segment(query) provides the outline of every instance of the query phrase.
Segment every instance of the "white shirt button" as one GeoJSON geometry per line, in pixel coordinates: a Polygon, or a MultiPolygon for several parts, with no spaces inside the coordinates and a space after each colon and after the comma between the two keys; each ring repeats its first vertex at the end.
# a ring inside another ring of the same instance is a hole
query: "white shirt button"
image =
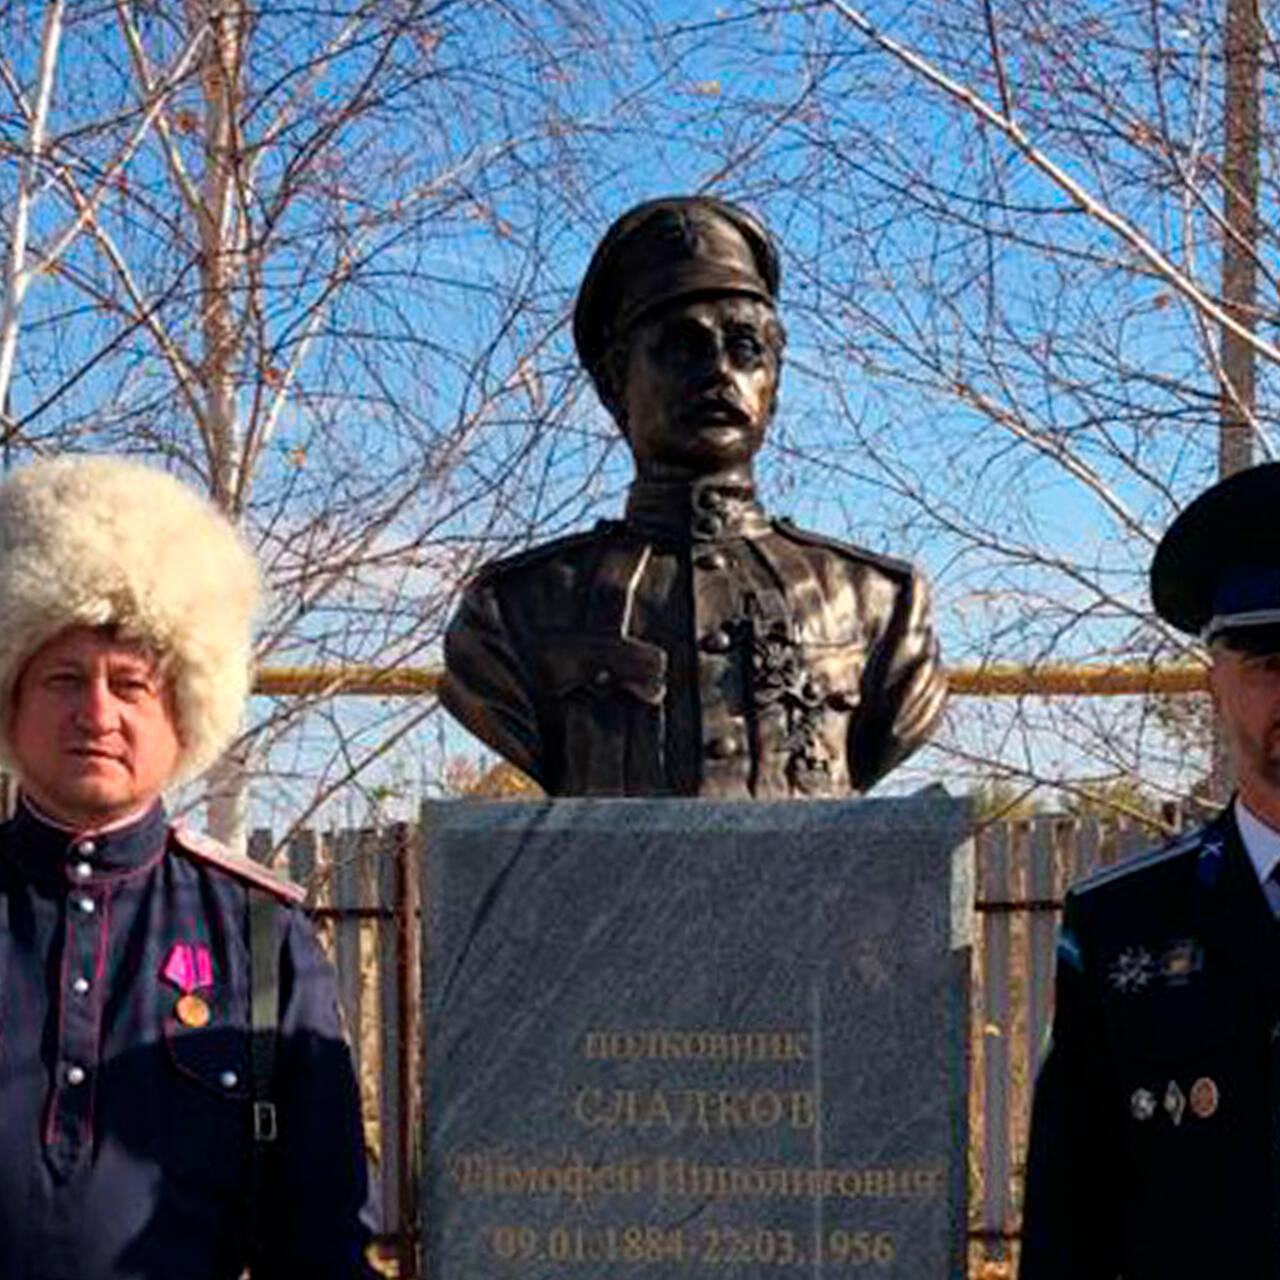
{"type": "Polygon", "coordinates": [[[87,861],[81,861],[74,864],[72,868],[72,874],[74,878],[80,881],[84,881],[90,878],[93,873],[93,867],[91,863],[87,861]]]}
{"type": "Polygon", "coordinates": [[[80,1065],[71,1065],[66,1070],[66,1079],[69,1084],[73,1086],[77,1086],[83,1083],[86,1078],[86,1072],[80,1065]]]}
{"type": "Polygon", "coordinates": [[[87,915],[93,914],[97,908],[94,900],[90,897],[85,896],[75,899],[75,905],[81,912],[87,915]]]}
{"type": "Polygon", "coordinates": [[[90,980],[82,976],[74,979],[71,985],[74,993],[78,995],[84,995],[90,990],[90,980]]]}
{"type": "Polygon", "coordinates": [[[224,1070],[219,1077],[220,1084],[227,1089],[233,1089],[239,1084],[239,1078],[236,1072],[231,1070],[224,1070]]]}

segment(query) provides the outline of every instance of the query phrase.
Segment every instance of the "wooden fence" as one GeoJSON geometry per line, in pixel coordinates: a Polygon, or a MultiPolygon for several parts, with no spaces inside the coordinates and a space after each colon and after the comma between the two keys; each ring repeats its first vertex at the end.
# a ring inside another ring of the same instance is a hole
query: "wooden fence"
{"type": "Polygon", "coordinates": [[[308,888],[307,907],[335,966],[339,1000],[361,1090],[366,1140],[375,1174],[377,1229],[385,1254],[396,1263],[398,1277],[414,1277],[418,1213],[419,1050],[421,1041],[420,938],[418,899],[420,848],[418,828],[398,823],[381,830],[349,830],[320,834],[302,830],[273,858],[274,839],[268,831],[253,832],[247,850],[257,861],[268,862],[308,888]]]}
{"type": "Polygon", "coordinates": [[[1057,933],[1065,888],[1096,867],[1112,864],[1154,844],[1151,832],[1138,824],[1048,816],[989,824],[976,836],[976,915],[972,975],[970,1131],[969,1169],[971,1261],[1013,1263],[1020,1226],[1022,1179],[1032,1087],[1050,1026],[1057,933]]]}
{"type": "MultiPolygon", "coordinates": [[[[1065,887],[1094,867],[1112,863],[1150,844],[1151,836],[1138,826],[1042,815],[1033,819],[993,823],[978,831],[972,995],[969,1181],[972,1272],[994,1263],[988,1274],[1002,1274],[1016,1247],[1030,1090],[1050,1021],[1057,924],[1065,887]]],[[[421,1018],[417,892],[420,832],[399,824],[383,831],[302,832],[274,862],[310,889],[309,904],[337,969],[339,995],[362,1087],[367,1138],[378,1177],[381,1238],[401,1277],[413,1277],[417,1230],[419,1094],[417,1089],[421,1018]]],[[[249,852],[264,861],[274,845],[268,832],[256,832],[249,852]]]]}

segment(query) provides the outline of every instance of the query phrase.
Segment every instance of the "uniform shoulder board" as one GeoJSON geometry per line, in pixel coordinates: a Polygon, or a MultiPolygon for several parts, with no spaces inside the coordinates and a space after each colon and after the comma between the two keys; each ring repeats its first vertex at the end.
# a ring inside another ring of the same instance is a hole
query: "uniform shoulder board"
{"type": "Polygon", "coordinates": [[[1099,868],[1083,877],[1071,888],[1074,894],[1085,893],[1100,887],[1184,857],[1199,850],[1206,842],[1207,834],[1203,828],[1190,834],[1141,854],[1126,858],[1115,864],[1099,868]]]}
{"type": "Polygon", "coordinates": [[[601,521],[595,528],[565,535],[512,554],[485,562],[476,572],[475,581],[484,581],[553,558],[558,555],[594,544],[613,522],[601,521]]]}
{"type": "Polygon", "coordinates": [[[305,888],[247,857],[234,852],[218,841],[179,823],[172,828],[173,839],[181,850],[196,860],[216,867],[273,895],[282,901],[292,905],[302,905],[308,893],[305,888]]]}
{"type": "Polygon", "coordinates": [[[775,532],[793,541],[834,551],[843,556],[873,565],[888,576],[904,580],[910,578],[915,568],[910,562],[878,553],[854,544],[798,527],[788,516],[771,519],[771,525],[775,532]]]}

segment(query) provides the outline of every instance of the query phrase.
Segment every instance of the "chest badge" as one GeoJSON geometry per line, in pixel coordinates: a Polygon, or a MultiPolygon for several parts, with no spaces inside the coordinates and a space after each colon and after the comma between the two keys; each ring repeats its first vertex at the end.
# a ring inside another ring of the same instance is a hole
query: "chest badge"
{"type": "Polygon", "coordinates": [[[1187,1101],[1186,1097],[1176,1081],[1171,1080],[1168,1084],[1163,1099],[1163,1108],[1175,1126],[1181,1125],[1187,1101]]]}
{"type": "Polygon", "coordinates": [[[1110,968],[1108,976],[1113,989],[1123,994],[1134,994],[1146,988],[1152,981],[1156,973],[1156,964],[1150,952],[1141,947],[1132,947],[1126,949],[1117,956],[1110,968]]]}
{"type": "Polygon", "coordinates": [[[1192,1114],[1199,1119],[1208,1119],[1217,1112],[1220,1096],[1216,1083],[1209,1077],[1200,1077],[1191,1086],[1189,1094],[1189,1104],[1192,1114]]]}
{"type": "Polygon", "coordinates": [[[204,989],[211,992],[213,985],[212,958],[208,947],[199,943],[175,942],[171,948],[162,970],[162,977],[178,989],[179,995],[174,1011],[179,1022],[188,1027],[197,1028],[207,1025],[212,1015],[209,1003],[199,992],[204,989]]]}
{"type": "Polygon", "coordinates": [[[1165,983],[1170,986],[1183,986],[1203,968],[1203,952],[1196,940],[1188,939],[1175,942],[1162,954],[1160,970],[1165,983]]]}
{"type": "Polygon", "coordinates": [[[1138,1088],[1133,1093],[1130,1100],[1130,1109],[1134,1118],[1139,1121],[1149,1121],[1155,1113],[1157,1105],[1154,1094],[1146,1088],[1138,1088]]]}

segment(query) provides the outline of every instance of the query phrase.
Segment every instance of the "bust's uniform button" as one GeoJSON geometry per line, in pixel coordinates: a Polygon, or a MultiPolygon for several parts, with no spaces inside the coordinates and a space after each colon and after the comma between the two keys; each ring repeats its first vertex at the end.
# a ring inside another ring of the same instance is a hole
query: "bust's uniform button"
{"type": "Polygon", "coordinates": [[[82,995],[87,994],[90,988],[90,983],[88,979],[82,975],[73,980],[71,985],[73,992],[78,995],[82,995]]]}
{"type": "Polygon", "coordinates": [[[732,646],[732,637],[726,629],[721,628],[711,632],[704,636],[700,643],[702,650],[711,653],[726,653],[732,646]]]}
{"type": "Polygon", "coordinates": [[[233,1089],[239,1084],[239,1078],[236,1072],[231,1070],[223,1070],[219,1076],[219,1083],[226,1089],[233,1089]]]}
{"type": "Polygon", "coordinates": [[[93,867],[91,863],[87,861],[79,861],[73,865],[71,869],[73,877],[79,881],[84,881],[89,879],[93,873],[93,867]]]}
{"type": "Polygon", "coordinates": [[[736,735],[729,733],[712,738],[706,745],[706,753],[711,759],[722,760],[729,759],[741,753],[741,743],[736,735]]]}
{"type": "Polygon", "coordinates": [[[77,841],[73,847],[75,852],[83,857],[87,857],[93,854],[96,850],[96,843],[91,839],[88,838],[77,841]]]}
{"type": "Polygon", "coordinates": [[[600,667],[595,670],[591,678],[594,685],[599,688],[606,688],[612,684],[615,679],[611,670],[604,667],[600,667]]]}
{"type": "Polygon", "coordinates": [[[73,1064],[67,1067],[66,1072],[66,1079],[68,1083],[73,1086],[81,1085],[86,1080],[86,1072],[81,1066],[73,1064]]]}
{"type": "Polygon", "coordinates": [[[728,556],[721,550],[712,550],[699,555],[694,562],[698,568],[709,571],[717,571],[725,569],[728,565],[728,556]]]}
{"type": "Polygon", "coordinates": [[[86,896],[75,898],[73,903],[83,914],[92,915],[96,909],[96,905],[93,898],[86,896]]]}

